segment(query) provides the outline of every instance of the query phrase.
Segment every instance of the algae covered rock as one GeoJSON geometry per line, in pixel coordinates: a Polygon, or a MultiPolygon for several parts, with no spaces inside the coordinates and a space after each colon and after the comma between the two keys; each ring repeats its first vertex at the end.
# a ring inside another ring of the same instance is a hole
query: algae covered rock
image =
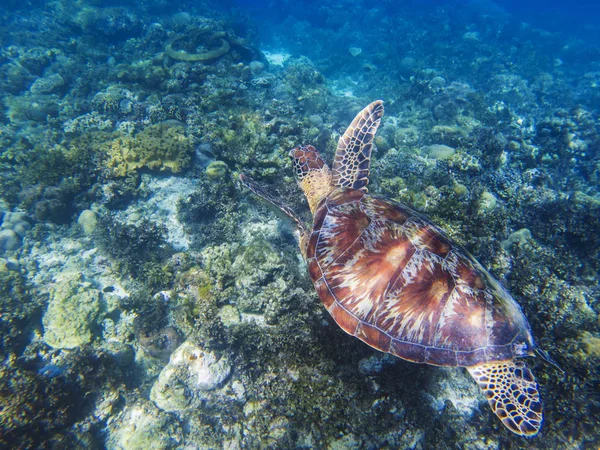
{"type": "Polygon", "coordinates": [[[424,148],[424,150],[427,156],[435,160],[443,160],[451,158],[455,154],[456,150],[449,146],[441,144],[433,144],[435,145],[430,145],[424,148]]]}
{"type": "Polygon", "coordinates": [[[88,283],[83,282],[81,274],[73,273],[62,274],[50,291],[50,298],[46,312],[42,320],[44,328],[43,340],[51,347],[71,349],[88,343],[92,340],[94,327],[97,326],[102,307],[101,292],[93,287],[88,283]]]}
{"type": "Polygon", "coordinates": [[[221,387],[230,375],[232,369],[229,360],[224,356],[219,356],[214,353],[205,350],[188,340],[181,345],[171,356],[169,363],[163,369],[151,390],[150,398],[160,408],[165,411],[172,412],[184,411],[188,409],[196,409],[202,402],[211,397],[211,392],[221,387]]]}
{"type": "Polygon", "coordinates": [[[236,306],[241,312],[253,314],[261,314],[268,323],[272,324],[281,319],[281,301],[286,298],[293,287],[293,283],[290,279],[290,264],[276,248],[265,239],[259,236],[240,249],[232,263],[231,272],[235,277],[234,286],[235,286],[236,306]]]}
{"type": "Polygon", "coordinates": [[[515,244],[523,245],[528,241],[532,239],[532,235],[530,230],[526,228],[522,228],[510,234],[506,240],[502,241],[502,246],[505,251],[509,252],[515,244]]]}
{"type": "Polygon", "coordinates": [[[281,254],[274,249],[266,240],[259,237],[244,247],[242,252],[237,255],[232,266],[232,270],[236,275],[236,287],[239,289],[259,289],[275,279],[281,273],[285,270],[285,266],[281,254]]]}
{"type": "Polygon", "coordinates": [[[142,450],[153,449],[160,450],[173,448],[182,441],[182,432],[178,424],[172,421],[168,414],[163,413],[149,401],[141,400],[124,409],[122,413],[115,420],[110,423],[106,444],[106,448],[116,450],[142,450]]]}
{"type": "Polygon", "coordinates": [[[497,199],[494,194],[488,191],[484,191],[479,198],[478,211],[481,214],[485,214],[491,211],[496,208],[497,204],[497,199]]]}
{"type": "Polygon", "coordinates": [[[21,245],[21,240],[18,234],[14,231],[10,229],[4,229],[0,231],[0,252],[10,251],[18,249],[21,245]]]}
{"type": "Polygon", "coordinates": [[[91,210],[85,210],[80,213],[78,220],[78,224],[82,229],[85,235],[91,235],[95,230],[97,226],[98,220],[95,212],[91,210]]]}
{"type": "Polygon", "coordinates": [[[30,218],[24,213],[20,212],[8,212],[4,215],[1,229],[11,229],[17,233],[20,237],[24,237],[25,233],[31,228],[30,218]]]}

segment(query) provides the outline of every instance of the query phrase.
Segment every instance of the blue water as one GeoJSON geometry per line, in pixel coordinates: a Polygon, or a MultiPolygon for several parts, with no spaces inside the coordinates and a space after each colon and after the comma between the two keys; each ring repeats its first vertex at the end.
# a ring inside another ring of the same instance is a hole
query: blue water
{"type": "Polygon", "coordinates": [[[525,2],[512,0],[500,0],[495,3],[504,9],[508,12],[514,15],[515,19],[529,22],[538,26],[558,31],[577,31],[589,27],[595,28],[597,33],[600,25],[600,6],[597,1],[589,0],[571,2],[555,0],[551,1],[529,1],[525,2]]]}
{"type": "MultiPolygon", "coordinates": [[[[500,0],[495,1],[479,0],[462,0],[452,1],[431,0],[409,1],[358,2],[364,9],[381,8],[391,14],[406,13],[412,10],[431,9],[441,6],[457,10],[465,9],[481,15],[504,13],[511,15],[514,20],[528,23],[555,31],[567,31],[576,32],[588,27],[597,29],[600,25],[600,5],[595,0],[585,0],[574,2],[570,2],[562,0],[538,1],[500,0]]],[[[307,0],[290,5],[285,2],[274,2],[267,0],[234,0],[237,6],[254,14],[260,13],[269,15],[274,18],[283,17],[289,13],[289,6],[295,7],[295,12],[304,11],[303,17],[307,18],[314,17],[314,12],[323,2],[307,0]]],[[[335,4],[335,2],[325,2],[325,4],[335,4]]]]}

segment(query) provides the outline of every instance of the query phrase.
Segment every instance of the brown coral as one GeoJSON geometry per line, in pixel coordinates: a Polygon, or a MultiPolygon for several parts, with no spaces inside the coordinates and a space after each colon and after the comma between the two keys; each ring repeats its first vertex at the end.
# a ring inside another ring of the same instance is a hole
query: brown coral
{"type": "Polygon", "coordinates": [[[105,149],[108,156],[106,164],[113,175],[117,177],[122,177],[135,170],[142,168],[162,171],[167,170],[176,173],[190,166],[193,146],[186,134],[184,126],[176,122],[168,121],[150,126],[133,137],[127,136],[121,136],[107,143],[105,149]]]}

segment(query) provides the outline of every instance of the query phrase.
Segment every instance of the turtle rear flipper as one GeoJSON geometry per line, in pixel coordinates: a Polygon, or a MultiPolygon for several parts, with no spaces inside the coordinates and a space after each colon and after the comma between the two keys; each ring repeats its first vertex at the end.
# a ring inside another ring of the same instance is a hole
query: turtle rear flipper
{"type": "Polygon", "coordinates": [[[373,140],[384,112],[383,101],[377,100],[365,107],[355,118],[339,140],[332,168],[333,180],[336,186],[357,189],[366,192],[369,179],[370,158],[373,140]]]}
{"type": "Polygon", "coordinates": [[[485,395],[493,412],[497,415],[506,427],[516,434],[527,436],[532,436],[537,434],[541,427],[543,419],[542,409],[537,384],[533,375],[522,361],[508,360],[482,364],[466,368],[475,380],[485,395]]]}
{"type": "Polygon", "coordinates": [[[242,184],[259,197],[264,199],[279,209],[293,221],[294,221],[299,231],[301,236],[306,235],[306,230],[302,221],[298,215],[290,208],[272,195],[246,175],[240,173],[239,178],[242,184]]]}

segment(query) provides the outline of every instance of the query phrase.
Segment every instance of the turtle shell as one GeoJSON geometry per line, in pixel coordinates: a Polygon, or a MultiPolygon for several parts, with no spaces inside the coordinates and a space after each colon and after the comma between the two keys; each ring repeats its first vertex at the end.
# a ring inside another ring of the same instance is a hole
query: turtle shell
{"type": "Polygon", "coordinates": [[[433,223],[411,209],[383,198],[373,197],[359,190],[338,188],[325,199],[315,212],[313,229],[307,244],[306,255],[309,272],[319,296],[332,317],[342,329],[380,351],[388,352],[408,361],[443,366],[471,366],[490,361],[501,361],[531,354],[534,345],[527,321],[516,303],[472,256],[452,241],[433,223]]]}

